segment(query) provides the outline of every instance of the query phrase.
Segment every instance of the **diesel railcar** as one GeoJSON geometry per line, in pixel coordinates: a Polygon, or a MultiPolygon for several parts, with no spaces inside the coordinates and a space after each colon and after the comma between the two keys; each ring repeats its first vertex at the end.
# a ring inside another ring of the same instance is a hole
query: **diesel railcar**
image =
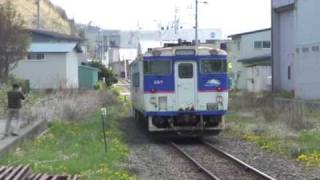
{"type": "Polygon", "coordinates": [[[228,106],[228,86],[227,63],[227,54],[224,50],[209,47],[186,45],[171,45],[163,47],[150,49],[145,54],[141,55],[130,65],[131,81],[131,94],[134,114],[135,118],[144,121],[149,132],[167,133],[171,133],[183,135],[215,135],[224,129],[224,115],[226,114],[228,106]]]}

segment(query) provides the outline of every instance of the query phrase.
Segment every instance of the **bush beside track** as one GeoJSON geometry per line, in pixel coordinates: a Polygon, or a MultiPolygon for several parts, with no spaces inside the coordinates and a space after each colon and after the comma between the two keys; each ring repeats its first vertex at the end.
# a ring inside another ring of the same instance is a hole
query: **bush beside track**
{"type": "Polygon", "coordinates": [[[257,143],[263,149],[278,153],[301,162],[308,166],[315,166],[320,167],[320,149],[318,145],[320,142],[320,127],[319,110],[312,108],[304,101],[288,100],[278,99],[273,97],[269,94],[257,97],[255,94],[249,93],[239,93],[242,95],[231,95],[230,107],[230,112],[226,118],[226,122],[227,126],[226,130],[226,134],[234,137],[240,137],[243,139],[257,143]]]}

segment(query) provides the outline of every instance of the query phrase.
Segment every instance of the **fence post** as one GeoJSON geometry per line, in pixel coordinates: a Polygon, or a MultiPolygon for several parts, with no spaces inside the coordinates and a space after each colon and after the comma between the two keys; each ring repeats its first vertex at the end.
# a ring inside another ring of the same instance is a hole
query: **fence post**
{"type": "Polygon", "coordinates": [[[104,142],[105,152],[107,152],[107,146],[106,133],[105,122],[107,114],[107,109],[105,108],[101,108],[101,114],[102,126],[103,134],[104,142]]]}

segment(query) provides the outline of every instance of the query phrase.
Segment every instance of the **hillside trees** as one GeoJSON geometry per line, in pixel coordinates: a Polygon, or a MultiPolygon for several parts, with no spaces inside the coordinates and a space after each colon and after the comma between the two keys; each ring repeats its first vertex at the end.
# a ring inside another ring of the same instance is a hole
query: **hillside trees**
{"type": "Polygon", "coordinates": [[[25,23],[22,17],[18,14],[16,10],[10,1],[5,1],[7,2],[0,6],[0,78],[1,82],[5,82],[8,80],[8,76],[11,69],[18,61],[22,59],[26,56],[30,41],[30,36],[24,29],[24,25],[25,23]]]}

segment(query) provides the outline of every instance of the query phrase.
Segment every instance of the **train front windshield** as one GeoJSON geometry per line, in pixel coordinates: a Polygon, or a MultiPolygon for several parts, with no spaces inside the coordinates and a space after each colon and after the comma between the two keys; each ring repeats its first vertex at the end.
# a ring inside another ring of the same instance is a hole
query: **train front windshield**
{"type": "Polygon", "coordinates": [[[200,67],[202,75],[203,74],[207,74],[222,73],[226,73],[227,71],[227,62],[223,60],[202,60],[200,64],[201,68],[200,67]]]}
{"type": "Polygon", "coordinates": [[[147,75],[166,75],[170,74],[172,70],[171,66],[171,62],[169,61],[145,61],[144,64],[144,74],[147,75]]]}

